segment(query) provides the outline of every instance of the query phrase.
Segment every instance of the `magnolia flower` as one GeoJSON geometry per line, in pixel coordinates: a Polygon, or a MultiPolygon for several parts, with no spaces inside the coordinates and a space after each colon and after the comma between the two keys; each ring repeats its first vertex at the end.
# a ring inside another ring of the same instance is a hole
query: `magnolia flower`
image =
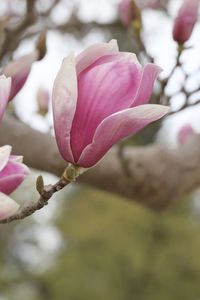
{"type": "Polygon", "coordinates": [[[15,156],[11,155],[11,146],[5,145],[7,146],[4,146],[0,147],[0,192],[5,194],[8,195],[14,191],[22,182],[29,173],[27,166],[22,163],[22,157],[20,156],[15,156]]]}
{"type": "MultiPolygon", "coordinates": [[[[13,200],[7,196],[15,190],[29,173],[28,169],[22,162],[22,157],[18,156],[14,156],[10,155],[11,153],[11,146],[4,146],[0,148],[0,220],[7,218],[14,214],[19,209],[19,205],[13,200]]],[[[11,89],[11,78],[6,78],[3,74],[0,78],[0,122],[2,118],[9,100],[10,93],[11,89]]]]}
{"type": "MultiPolygon", "coordinates": [[[[0,147],[0,192],[7,194],[9,194],[17,188],[17,187],[29,173],[28,168],[23,164],[22,163],[22,157],[20,156],[14,156],[10,155],[11,153],[11,146],[2,146],[4,147],[0,147]]],[[[7,78],[3,75],[1,76],[0,77],[0,122],[2,118],[8,102],[10,93],[11,85],[11,78],[7,78]]]]}
{"type": "Polygon", "coordinates": [[[150,123],[163,117],[167,113],[168,108],[160,105],[146,104],[149,100],[153,89],[154,82],[160,71],[160,68],[153,64],[148,64],[143,68],[139,63],[135,55],[131,53],[119,52],[116,41],[113,40],[109,43],[97,44],[89,47],[84,51],[75,59],[73,53],[65,58],[56,78],[53,89],[53,108],[55,135],[60,153],[66,161],[79,166],[87,168],[96,164],[115,143],[124,138],[134,134],[150,123]]]}
{"type": "Polygon", "coordinates": [[[173,39],[180,44],[184,44],[190,37],[192,33],[195,24],[197,20],[198,14],[198,10],[200,1],[198,0],[184,0],[181,7],[180,8],[177,17],[176,17],[173,29],[173,39]]]}
{"type": "Polygon", "coordinates": [[[12,156],[11,153],[11,146],[2,146],[4,147],[0,147],[0,220],[7,218],[16,213],[19,208],[19,205],[7,195],[11,193],[19,186],[24,179],[29,173],[29,171],[27,167],[22,163],[22,157],[20,156],[12,156]]]}
{"type": "Polygon", "coordinates": [[[120,19],[123,25],[127,27],[134,21],[137,20],[141,23],[141,15],[140,10],[135,1],[133,0],[121,0],[119,4],[119,13],[120,19]]]}
{"type": "Polygon", "coordinates": [[[179,130],[178,135],[177,137],[180,144],[185,144],[185,143],[188,139],[190,137],[194,135],[195,133],[194,129],[193,128],[190,124],[187,124],[185,125],[179,130]]]}
{"type": "Polygon", "coordinates": [[[46,115],[48,113],[49,105],[50,98],[48,90],[42,87],[39,87],[38,91],[37,92],[37,96],[36,96],[38,107],[38,114],[42,115],[46,115]]]}
{"type": "Polygon", "coordinates": [[[9,101],[13,99],[20,90],[21,90],[25,83],[31,70],[32,64],[38,59],[38,55],[39,55],[37,50],[35,50],[35,51],[27,55],[21,57],[16,60],[11,62],[4,68],[3,73],[4,74],[12,78],[12,82],[11,91],[9,99],[9,101]]]}
{"type": "Polygon", "coordinates": [[[7,78],[3,75],[1,75],[0,78],[0,122],[2,118],[5,110],[8,103],[10,94],[11,86],[11,78],[7,78]]]}

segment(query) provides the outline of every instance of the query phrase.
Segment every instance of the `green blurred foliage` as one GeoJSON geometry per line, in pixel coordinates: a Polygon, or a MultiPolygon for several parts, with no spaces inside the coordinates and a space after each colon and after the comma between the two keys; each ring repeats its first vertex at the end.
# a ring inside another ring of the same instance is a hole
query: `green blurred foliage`
{"type": "MultiPolygon", "coordinates": [[[[69,196],[61,208],[61,213],[56,224],[61,231],[64,239],[64,244],[56,261],[47,271],[32,274],[27,271],[9,282],[9,276],[5,281],[5,274],[1,267],[0,284],[0,295],[2,291],[9,297],[5,300],[40,300],[44,299],[55,300],[99,300],[103,299],[118,300],[196,300],[200,297],[200,287],[199,283],[200,273],[200,220],[198,216],[191,213],[191,203],[187,201],[180,204],[171,211],[160,214],[156,214],[136,204],[112,195],[85,188],[81,189],[69,196]],[[28,296],[27,290],[30,292],[28,296]]],[[[5,265],[5,252],[3,257],[5,265]]]]}
{"type": "Polygon", "coordinates": [[[60,256],[57,264],[46,274],[42,278],[51,289],[52,299],[61,300],[93,300],[107,299],[114,300],[147,299],[151,300],[185,299],[196,300],[200,295],[199,279],[200,275],[200,260],[199,256],[200,246],[200,227],[199,220],[189,215],[188,209],[182,209],[158,215],[139,206],[107,194],[85,189],[80,192],[77,198],[69,201],[58,224],[63,232],[66,242],[66,247],[60,256]]]}

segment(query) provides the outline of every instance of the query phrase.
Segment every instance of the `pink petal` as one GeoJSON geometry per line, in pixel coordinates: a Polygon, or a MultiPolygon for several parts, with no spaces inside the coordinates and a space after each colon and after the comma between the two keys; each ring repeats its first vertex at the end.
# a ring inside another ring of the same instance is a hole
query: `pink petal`
{"type": "Polygon", "coordinates": [[[110,55],[102,57],[81,73],[78,79],[78,99],[77,106],[71,130],[71,148],[74,156],[75,162],[77,162],[83,149],[92,142],[95,131],[98,126],[105,118],[114,113],[130,107],[133,100],[138,89],[141,77],[141,66],[137,63],[135,63],[135,55],[131,55],[126,53],[118,53],[120,54],[110,55]]]}
{"type": "Polygon", "coordinates": [[[149,102],[149,98],[151,97],[155,80],[158,76],[162,70],[161,68],[156,65],[152,64],[148,64],[143,68],[143,72],[138,90],[136,95],[131,106],[134,107],[140,105],[145,104],[149,102]]]}
{"type": "Polygon", "coordinates": [[[20,163],[19,163],[15,160],[9,160],[9,161],[2,171],[0,173],[0,192],[2,192],[8,195],[14,191],[23,181],[28,174],[29,174],[29,170],[28,169],[24,164],[20,163]]]}
{"type": "Polygon", "coordinates": [[[4,75],[0,76],[0,122],[2,118],[5,111],[6,107],[8,103],[11,87],[11,78],[7,78],[4,75]]]}
{"type": "Polygon", "coordinates": [[[31,69],[33,62],[37,60],[38,56],[38,53],[39,52],[35,51],[30,54],[24,56],[8,64],[3,71],[3,73],[7,76],[13,77],[12,78],[12,82],[11,91],[9,99],[9,101],[12,100],[21,89],[24,85],[27,79],[31,69]]]}
{"type": "Polygon", "coordinates": [[[0,192],[0,220],[2,220],[11,216],[17,212],[19,208],[19,206],[16,202],[6,195],[0,192]]]}
{"type": "Polygon", "coordinates": [[[2,171],[7,164],[9,160],[10,155],[12,147],[8,145],[6,145],[1,147],[0,148],[0,172],[2,171]]]}
{"type": "Polygon", "coordinates": [[[56,78],[53,89],[52,102],[53,108],[54,126],[57,143],[61,154],[65,160],[73,163],[74,160],[70,145],[70,132],[74,115],[75,114],[77,99],[77,79],[75,61],[74,55],[70,54],[69,56],[64,59],[61,67],[56,78]]]}
{"type": "Polygon", "coordinates": [[[117,52],[118,52],[118,47],[117,42],[116,40],[112,40],[108,43],[101,43],[93,45],[89,47],[78,55],[76,59],[76,67],[78,76],[84,69],[85,69],[92,64],[98,59],[103,56],[113,54],[117,52]]]}
{"type": "Polygon", "coordinates": [[[98,127],[95,133],[92,143],[86,147],[83,151],[77,164],[83,167],[87,168],[92,166],[96,164],[105,154],[109,150],[113,144],[126,137],[134,134],[150,123],[163,117],[168,111],[168,107],[157,105],[151,104],[143,105],[128,109],[122,111],[114,114],[106,118],[98,127]]]}
{"type": "MultiPolygon", "coordinates": [[[[127,64],[128,63],[132,63],[136,64],[138,68],[142,68],[142,67],[137,58],[136,54],[129,52],[115,52],[117,53],[105,55],[99,58],[93,63],[83,70],[81,73],[83,72],[87,72],[90,69],[94,67],[108,63],[116,62],[118,61],[125,60],[127,64]]],[[[78,77],[79,78],[82,74],[79,74],[78,77]]]]}

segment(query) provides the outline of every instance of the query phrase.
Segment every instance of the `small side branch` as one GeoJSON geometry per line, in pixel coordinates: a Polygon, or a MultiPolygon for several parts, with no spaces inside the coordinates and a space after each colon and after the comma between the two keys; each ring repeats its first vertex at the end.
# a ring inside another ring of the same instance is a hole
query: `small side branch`
{"type": "Polygon", "coordinates": [[[0,224],[4,224],[9,223],[16,220],[20,220],[25,218],[31,215],[42,208],[47,205],[49,200],[50,200],[54,193],[58,192],[59,191],[64,188],[64,187],[70,183],[70,181],[66,181],[66,179],[62,178],[55,184],[53,185],[48,185],[44,186],[40,194],[40,196],[37,202],[27,205],[26,204],[21,207],[20,208],[15,214],[5,219],[1,220],[0,219],[0,224]]]}
{"type": "Polygon", "coordinates": [[[39,176],[36,183],[36,187],[40,195],[40,196],[37,202],[29,204],[27,206],[26,202],[25,205],[21,206],[17,212],[13,215],[5,219],[1,220],[0,219],[0,224],[6,224],[16,220],[20,220],[25,218],[31,215],[42,208],[48,204],[48,202],[54,194],[55,193],[61,190],[70,183],[76,180],[76,179],[80,174],[82,171],[82,169],[76,166],[72,165],[69,164],[67,168],[65,170],[61,178],[53,185],[44,185],[42,176],[39,176]]]}

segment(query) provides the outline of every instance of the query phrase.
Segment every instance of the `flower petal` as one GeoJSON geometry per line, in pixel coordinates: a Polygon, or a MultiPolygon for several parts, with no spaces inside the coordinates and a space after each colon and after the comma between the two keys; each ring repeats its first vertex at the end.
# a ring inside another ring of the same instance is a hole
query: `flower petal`
{"type": "Polygon", "coordinates": [[[54,124],[55,133],[58,146],[61,154],[65,160],[73,163],[74,161],[70,145],[70,132],[74,115],[75,114],[77,99],[77,79],[75,61],[74,55],[72,53],[64,59],[61,67],[54,83],[52,99],[53,110],[54,124]]]}
{"type": "Polygon", "coordinates": [[[1,75],[0,78],[0,122],[2,118],[7,105],[9,100],[9,97],[11,89],[11,78],[7,78],[3,75],[1,75]]]}
{"type": "Polygon", "coordinates": [[[0,192],[0,220],[2,220],[11,216],[16,213],[19,208],[19,204],[16,203],[16,202],[6,195],[0,192]]]}
{"type": "Polygon", "coordinates": [[[9,99],[9,101],[12,100],[21,89],[24,85],[27,79],[31,69],[33,62],[37,60],[38,58],[38,51],[34,51],[34,52],[19,58],[16,60],[11,62],[7,65],[3,71],[3,73],[7,76],[13,77],[12,78],[12,82],[11,91],[9,99]]]}
{"type": "Polygon", "coordinates": [[[9,160],[10,155],[12,148],[11,146],[7,145],[0,147],[0,172],[2,171],[7,164],[9,160]]]}
{"type": "Polygon", "coordinates": [[[163,106],[161,105],[147,104],[132,108],[121,111],[110,116],[105,119],[98,127],[95,133],[92,143],[86,147],[83,151],[77,164],[80,166],[87,168],[92,166],[96,164],[105,154],[109,150],[113,144],[126,137],[134,134],[150,123],[163,117],[168,111],[168,107],[163,106]]]}
{"type": "Polygon", "coordinates": [[[0,173],[0,192],[2,192],[8,195],[14,191],[22,182],[27,176],[29,174],[29,170],[27,166],[14,160],[9,160],[9,161],[2,171],[0,173]]]}
{"type": "Polygon", "coordinates": [[[143,71],[139,87],[136,95],[131,106],[132,107],[134,107],[140,105],[145,104],[149,102],[149,99],[152,94],[154,84],[155,80],[162,70],[160,67],[154,64],[150,64],[149,62],[143,69],[143,71]]]}
{"type": "Polygon", "coordinates": [[[13,155],[11,155],[10,158],[10,160],[17,161],[15,162],[22,163],[23,161],[23,156],[13,155]]]}
{"type": "Polygon", "coordinates": [[[117,42],[116,40],[112,40],[108,43],[101,43],[90,46],[85,50],[78,55],[76,59],[76,67],[78,76],[84,69],[85,69],[92,64],[98,59],[103,56],[108,55],[115,53],[119,51],[118,47],[117,42]]]}
{"type": "Polygon", "coordinates": [[[101,122],[107,117],[112,114],[130,107],[133,100],[137,92],[141,77],[142,70],[140,65],[136,61],[135,55],[133,55],[126,53],[116,53],[118,54],[108,55],[100,58],[89,67],[82,72],[81,73],[78,78],[78,96],[76,112],[73,121],[71,132],[71,148],[74,156],[75,162],[77,162],[81,153],[86,146],[91,143],[96,129],[101,122]]]}

